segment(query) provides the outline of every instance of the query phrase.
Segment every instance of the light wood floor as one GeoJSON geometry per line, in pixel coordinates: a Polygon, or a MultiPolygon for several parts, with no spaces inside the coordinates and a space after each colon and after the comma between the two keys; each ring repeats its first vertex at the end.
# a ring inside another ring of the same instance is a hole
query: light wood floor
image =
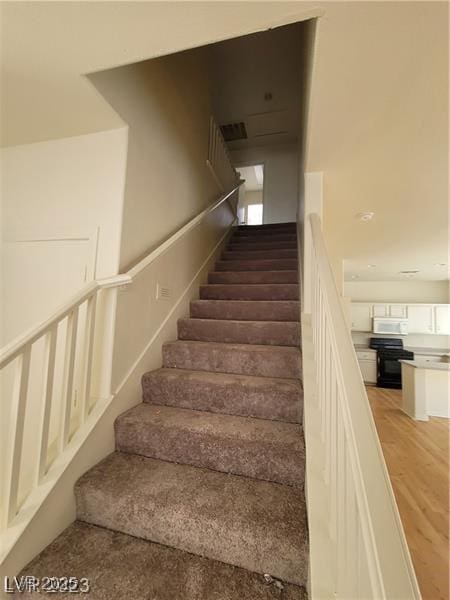
{"type": "Polygon", "coordinates": [[[421,422],[413,421],[400,410],[401,390],[391,390],[372,387],[367,387],[368,394],[381,444],[391,479],[422,595],[424,600],[449,600],[449,446],[450,420],[441,418],[430,418],[430,422],[421,422]]]}

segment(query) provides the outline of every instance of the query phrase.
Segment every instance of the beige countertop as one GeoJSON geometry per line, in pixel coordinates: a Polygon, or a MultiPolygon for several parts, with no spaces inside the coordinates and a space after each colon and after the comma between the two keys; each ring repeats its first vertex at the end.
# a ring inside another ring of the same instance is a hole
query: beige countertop
{"type": "MultiPolygon", "coordinates": [[[[437,356],[450,356],[450,349],[446,348],[420,347],[416,347],[405,345],[404,349],[414,352],[415,354],[437,356]]],[[[366,344],[355,344],[354,346],[356,351],[371,351],[376,352],[376,350],[372,349],[366,344]]]]}
{"type": "Polygon", "coordinates": [[[450,363],[441,362],[437,362],[417,360],[400,360],[399,362],[410,366],[415,368],[422,369],[435,370],[446,371],[450,372],[450,363]]]}

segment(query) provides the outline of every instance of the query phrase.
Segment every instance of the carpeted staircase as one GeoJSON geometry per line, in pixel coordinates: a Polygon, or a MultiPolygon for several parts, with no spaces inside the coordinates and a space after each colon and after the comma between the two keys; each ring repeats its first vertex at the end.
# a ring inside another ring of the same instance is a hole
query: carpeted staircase
{"type": "Polygon", "coordinates": [[[110,600],[304,600],[308,564],[308,537],[303,487],[305,454],[301,422],[302,402],[296,226],[290,223],[237,228],[219,262],[200,291],[200,299],[191,303],[191,317],[178,321],[178,340],[163,345],[163,368],[143,375],[143,403],[121,415],[115,423],[116,451],[89,471],[76,483],[77,520],[22,571],[35,576],[69,576],[90,578],[90,598],[110,600]]]}

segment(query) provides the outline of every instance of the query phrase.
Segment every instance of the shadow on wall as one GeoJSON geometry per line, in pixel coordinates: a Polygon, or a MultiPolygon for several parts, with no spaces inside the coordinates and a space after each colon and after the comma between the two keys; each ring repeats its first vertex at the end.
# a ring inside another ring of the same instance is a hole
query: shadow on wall
{"type": "Polygon", "coordinates": [[[120,262],[121,272],[127,269],[217,198],[219,190],[206,166],[211,108],[205,65],[204,49],[198,49],[96,73],[89,76],[95,87],[111,105],[129,127],[128,152],[120,262]]]}

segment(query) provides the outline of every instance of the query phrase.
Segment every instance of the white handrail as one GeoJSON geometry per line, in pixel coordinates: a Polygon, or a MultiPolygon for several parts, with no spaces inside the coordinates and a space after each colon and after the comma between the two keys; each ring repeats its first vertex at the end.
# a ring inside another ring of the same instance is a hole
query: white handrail
{"type": "MultiPolygon", "coordinates": [[[[305,394],[305,402],[314,402],[307,414],[317,414],[323,473],[329,553],[332,563],[323,566],[331,576],[333,590],[329,591],[337,598],[371,598],[375,600],[405,600],[420,598],[420,593],[367,396],[358,365],[349,329],[330,265],[318,215],[312,214],[308,217],[312,240],[311,257],[311,319],[315,398],[310,398],[305,394]]],[[[321,579],[320,565],[312,565],[312,585],[316,577],[321,579]]],[[[306,416],[305,431],[311,425],[306,416]]]]}
{"type": "Polygon", "coordinates": [[[1,527],[6,529],[20,518],[20,507],[24,501],[43,481],[50,466],[65,450],[74,434],[81,429],[98,401],[108,399],[111,395],[111,377],[112,355],[117,290],[132,283],[139,274],[237,191],[243,182],[239,182],[212,204],[197,215],[126,273],[89,283],[49,317],[16,339],[0,351],[0,368],[3,390],[7,389],[11,402],[0,405],[10,419],[9,436],[4,467],[1,513],[1,527]],[[26,422],[38,420],[38,446],[29,466],[31,473],[26,492],[20,492],[26,422]],[[35,366],[42,374],[42,380],[38,387],[30,385],[30,375],[37,348],[39,362],[35,366]],[[49,461],[50,430],[57,428],[56,448],[49,461]],[[62,353],[63,360],[57,365],[58,354],[62,353]],[[55,395],[55,382],[59,383],[58,393],[55,395]]]}
{"type": "Polygon", "coordinates": [[[32,344],[54,325],[63,319],[76,307],[84,303],[87,299],[95,294],[98,290],[103,289],[125,286],[131,283],[132,279],[128,274],[126,274],[91,282],[85,286],[75,295],[55,311],[52,316],[33,327],[6,346],[0,352],[0,370],[17,357],[26,345],[32,344]]]}
{"type": "Polygon", "coordinates": [[[243,181],[239,181],[231,190],[221,195],[219,199],[201,212],[178,230],[157,248],[145,257],[134,266],[127,271],[126,275],[133,278],[137,275],[153,262],[187,233],[195,227],[210,213],[217,209],[220,205],[231,197],[239,188],[242,185],[243,181]]]}

